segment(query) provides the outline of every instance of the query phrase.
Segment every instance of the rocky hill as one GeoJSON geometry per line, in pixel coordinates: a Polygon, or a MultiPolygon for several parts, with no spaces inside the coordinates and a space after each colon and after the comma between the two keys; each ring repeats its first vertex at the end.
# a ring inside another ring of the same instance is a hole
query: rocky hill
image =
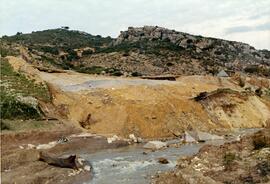
{"type": "Polygon", "coordinates": [[[3,48],[18,46],[22,46],[26,48],[24,53],[29,56],[29,60],[38,64],[60,68],[71,69],[81,72],[90,73],[114,75],[118,76],[123,74],[135,76],[142,75],[151,75],[174,74],[180,75],[205,74],[216,74],[223,69],[233,72],[238,71],[266,76],[270,76],[270,51],[266,50],[257,50],[253,47],[247,44],[238,42],[192,35],[185,33],[154,26],[145,26],[137,28],[129,27],[127,31],[122,31],[119,36],[115,39],[108,37],[94,36],[84,32],[69,30],[65,28],[48,30],[35,32],[28,34],[23,34],[19,33],[14,36],[1,38],[2,44],[1,55],[3,55],[3,48]]]}

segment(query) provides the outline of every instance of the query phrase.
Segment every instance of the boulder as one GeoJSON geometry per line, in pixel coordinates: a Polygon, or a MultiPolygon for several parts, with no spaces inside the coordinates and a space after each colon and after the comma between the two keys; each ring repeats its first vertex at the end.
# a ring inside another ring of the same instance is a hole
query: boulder
{"type": "Polygon", "coordinates": [[[40,144],[36,146],[37,151],[38,150],[43,149],[50,149],[56,146],[58,143],[57,141],[53,141],[51,142],[47,143],[49,144],[40,144]]]}
{"type": "Polygon", "coordinates": [[[135,143],[141,143],[142,141],[143,140],[139,137],[137,137],[133,134],[130,134],[129,137],[130,140],[135,143]]]}
{"type": "Polygon", "coordinates": [[[190,133],[186,132],[185,132],[183,136],[183,141],[187,143],[191,143],[198,142],[196,140],[190,133]]]}
{"type": "Polygon", "coordinates": [[[143,147],[147,149],[154,149],[155,150],[163,148],[167,146],[167,143],[159,141],[150,141],[143,146],[143,147]]]}
{"type": "Polygon", "coordinates": [[[122,140],[116,135],[115,135],[112,137],[107,138],[107,142],[110,144],[115,141],[122,140]]]}
{"type": "Polygon", "coordinates": [[[225,138],[223,136],[219,136],[214,134],[212,134],[205,132],[197,131],[198,141],[214,140],[221,140],[225,138]]]}
{"type": "Polygon", "coordinates": [[[169,162],[166,158],[160,157],[162,158],[158,158],[158,162],[162,164],[168,164],[169,162]]]}

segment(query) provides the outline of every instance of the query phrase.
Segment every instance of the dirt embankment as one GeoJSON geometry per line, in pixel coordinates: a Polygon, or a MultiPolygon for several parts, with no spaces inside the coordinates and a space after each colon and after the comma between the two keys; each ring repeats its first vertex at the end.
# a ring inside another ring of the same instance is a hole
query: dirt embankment
{"type": "MultiPolygon", "coordinates": [[[[180,135],[183,131],[189,128],[193,128],[208,131],[226,128],[240,128],[263,127],[265,123],[270,117],[270,109],[264,101],[258,97],[252,94],[238,93],[241,89],[232,83],[227,79],[222,79],[223,81],[213,77],[192,76],[180,78],[175,82],[169,84],[149,85],[133,85],[116,87],[98,88],[92,88],[82,91],[70,91],[56,90],[54,94],[54,104],[59,107],[65,107],[67,110],[66,117],[71,120],[80,124],[91,132],[102,134],[114,134],[126,137],[131,133],[141,137],[148,138],[168,137],[180,135]],[[192,98],[203,91],[211,91],[225,87],[233,89],[237,93],[224,93],[219,96],[215,96],[200,102],[195,102],[192,98]]],[[[61,78],[61,74],[56,75],[61,78]]],[[[105,79],[109,81],[113,79],[105,79]]]]}
{"type": "Polygon", "coordinates": [[[58,126],[53,130],[37,130],[22,132],[10,132],[8,131],[1,133],[1,183],[6,184],[11,184],[15,183],[20,184],[30,183],[37,184],[51,184],[58,183],[73,184],[86,182],[91,180],[92,174],[92,170],[75,170],[68,168],[63,168],[49,165],[45,162],[39,161],[40,155],[40,151],[54,157],[61,157],[76,154],[79,156],[83,153],[91,153],[99,150],[115,148],[127,145],[127,143],[122,141],[116,141],[108,145],[107,138],[95,135],[82,134],[81,131],[73,127],[62,126],[58,126]],[[67,138],[67,142],[59,142],[62,138],[67,138]]]}
{"type": "Polygon", "coordinates": [[[199,129],[205,131],[213,131],[217,129],[263,127],[268,119],[270,119],[270,107],[267,99],[262,99],[252,94],[247,94],[239,93],[239,91],[243,91],[236,82],[229,78],[219,78],[207,76],[190,76],[180,77],[175,81],[155,81],[132,78],[118,78],[97,76],[82,74],[74,72],[60,73],[47,73],[38,71],[36,75],[49,84],[53,97],[52,101],[54,106],[53,110],[62,118],[74,122],[76,126],[81,126],[93,133],[104,134],[104,135],[113,134],[126,137],[130,134],[145,138],[156,138],[178,136],[185,130],[189,128],[199,129]],[[193,98],[201,92],[206,91],[210,92],[220,88],[229,88],[237,93],[224,93],[219,96],[214,96],[201,102],[194,101],[193,98]]]}
{"type": "Polygon", "coordinates": [[[241,139],[241,141],[229,143],[219,146],[213,146],[207,145],[201,148],[198,154],[192,157],[180,158],[176,167],[175,170],[157,175],[154,183],[159,184],[189,184],[193,183],[204,184],[214,184],[229,183],[233,184],[256,183],[270,183],[270,129],[265,129],[265,130],[258,132],[253,135],[246,136],[241,139]]]}

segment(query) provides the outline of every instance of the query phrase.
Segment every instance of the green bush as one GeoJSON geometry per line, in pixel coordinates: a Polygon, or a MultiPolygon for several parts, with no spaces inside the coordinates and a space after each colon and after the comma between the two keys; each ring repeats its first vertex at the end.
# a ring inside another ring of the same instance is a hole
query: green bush
{"type": "Polygon", "coordinates": [[[1,118],[0,121],[1,131],[4,130],[10,130],[10,129],[9,125],[5,123],[1,118]]]}
{"type": "Polygon", "coordinates": [[[143,75],[142,74],[138,72],[132,72],[132,74],[130,74],[134,77],[138,77],[143,75]]]}
{"type": "Polygon", "coordinates": [[[264,136],[254,136],[253,139],[253,145],[255,150],[261,149],[262,148],[269,147],[270,145],[269,140],[265,140],[268,139],[264,136]]]}
{"type": "Polygon", "coordinates": [[[85,50],[82,52],[82,56],[85,56],[93,54],[93,51],[91,50],[85,50]]]}
{"type": "Polygon", "coordinates": [[[243,80],[240,76],[239,81],[239,86],[243,88],[245,85],[245,83],[244,78],[243,80]]]}
{"type": "Polygon", "coordinates": [[[111,73],[111,75],[116,76],[122,76],[124,74],[120,71],[113,71],[115,72],[111,73]]]}
{"type": "Polygon", "coordinates": [[[1,59],[0,65],[1,75],[0,106],[1,114],[1,118],[6,119],[35,119],[40,118],[41,114],[40,115],[41,110],[37,108],[39,107],[34,107],[29,104],[22,103],[16,98],[19,96],[25,97],[30,96],[34,97],[45,102],[50,102],[51,96],[49,91],[46,85],[42,84],[38,84],[34,81],[29,79],[25,76],[21,74],[14,71],[10,65],[5,59],[1,59]]]}
{"type": "Polygon", "coordinates": [[[223,157],[223,165],[224,165],[226,170],[230,170],[232,166],[232,165],[236,158],[236,154],[234,153],[232,153],[228,152],[230,153],[225,153],[225,155],[223,157]]]}
{"type": "Polygon", "coordinates": [[[106,67],[105,72],[110,74],[111,75],[116,76],[120,76],[124,74],[118,69],[114,68],[107,68],[106,67]]]}
{"type": "Polygon", "coordinates": [[[42,46],[38,49],[38,50],[48,53],[55,54],[53,55],[58,55],[59,53],[58,49],[56,47],[42,46]]]}
{"type": "Polygon", "coordinates": [[[25,104],[19,101],[13,96],[11,96],[2,92],[1,93],[1,101],[0,105],[1,113],[1,118],[4,119],[37,119],[41,117],[41,116],[38,110],[31,106],[32,105],[25,104]]]}
{"type": "Polygon", "coordinates": [[[78,72],[92,74],[101,74],[101,72],[107,70],[103,67],[99,66],[93,66],[89,67],[81,67],[76,69],[78,72]]]}

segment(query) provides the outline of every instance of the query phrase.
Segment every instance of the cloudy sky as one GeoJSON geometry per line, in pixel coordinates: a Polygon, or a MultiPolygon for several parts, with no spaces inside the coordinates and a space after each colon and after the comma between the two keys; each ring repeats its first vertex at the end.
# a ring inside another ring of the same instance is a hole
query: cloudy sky
{"type": "Polygon", "coordinates": [[[1,0],[0,13],[0,35],[12,35],[18,32],[26,33],[39,30],[55,28],[63,26],[68,26],[72,29],[80,30],[97,35],[116,37],[121,30],[125,30],[130,26],[156,25],[194,34],[244,42],[252,45],[259,49],[266,49],[270,50],[270,0],[173,0],[1,0]]]}

